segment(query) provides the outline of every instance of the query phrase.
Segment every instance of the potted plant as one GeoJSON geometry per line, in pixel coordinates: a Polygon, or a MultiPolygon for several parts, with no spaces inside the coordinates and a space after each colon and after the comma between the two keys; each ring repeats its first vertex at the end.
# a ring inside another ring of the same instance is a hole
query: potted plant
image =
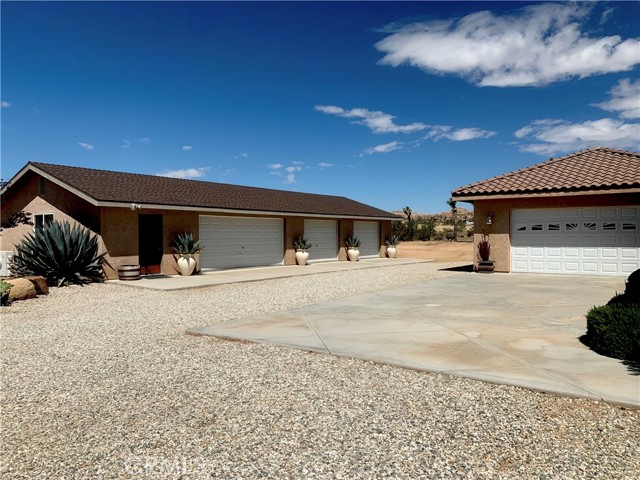
{"type": "Polygon", "coordinates": [[[302,266],[306,265],[309,257],[308,249],[312,248],[312,244],[303,236],[299,236],[294,242],[293,244],[296,251],[295,255],[297,263],[302,266]]]}
{"type": "Polygon", "coordinates": [[[361,242],[359,238],[354,236],[348,236],[345,241],[348,251],[347,250],[348,257],[350,261],[354,262],[358,261],[359,253],[360,253],[358,248],[361,246],[361,242]]]}
{"type": "Polygon", "coordinates": [[[482,272],[489,273],[494,271],[495,266],[493,261],[489,260],[491,249],[488,238],[489,237],[483,234],[481,239],[477,246],[478,251],[478,255],[480,259],[478,263],[477,271],[482,272]]]}
{"type": "Polygon", "coordinates": [[[395,258],[397,254],[397,248],[400,243],[401,243],[400,239],[398,235],[392,235],[389,239],[385,241],[386,247],[386,251],[389,258],[395,258]]]}
{"type": "Polygon", "coordinates": [[[195,242],[193,233],[186,232],[175,237],[170,247],[173,252],[179,255],[177,262],[181,275],[186,276],[190,276],[193,272],[197,261],[192,257],[203,250],[203,247],[200,247],[200,240],[196,241],[195,242]]]}

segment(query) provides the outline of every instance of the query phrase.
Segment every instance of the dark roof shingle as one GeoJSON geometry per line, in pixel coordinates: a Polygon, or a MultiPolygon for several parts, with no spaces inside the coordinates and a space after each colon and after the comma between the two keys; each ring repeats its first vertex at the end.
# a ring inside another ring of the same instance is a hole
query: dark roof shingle
{"type": "Polygon", "coordinates": [[[263,211],[297,214],[336,215],[347,217],[381,217],[394,219],[399,217],[389,212],[343,197],[278,190],[158,176],[128,173],[42,163],[30,162],[30,164],[89,196],[99,202],[131,203],[191,207],[195,210],[205,208],[254,211],[257,213],[263,211]]]}
{"type": "Polygon", "coordinates": [[[451,192],[454,197],[461,198],[465,197],[535,193],[586,191],[640,187],[640,153],[597,147],[557,158],[523,169],[461,187],[451,192]]]}

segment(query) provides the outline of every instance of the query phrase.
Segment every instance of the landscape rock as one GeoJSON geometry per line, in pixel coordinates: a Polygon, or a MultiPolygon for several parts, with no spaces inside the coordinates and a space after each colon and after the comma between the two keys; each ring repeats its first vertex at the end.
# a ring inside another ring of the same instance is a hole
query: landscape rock
{"type": "Polygon", "coordinates": [[[24,278],[32,282],[36,290],[36,295],[47,295],[49,292],[49,286],[48,286],[45,278],[41,276],[25,276],[24,278]]]}
{"type": "Polygon", "coordinates": [[[9,279],[8,281],[12,286],[9,292],[9,302],[20,300],[24,300],[36,297],[36,289],[34,285],[30,280],[23,278],[9,279]]]}

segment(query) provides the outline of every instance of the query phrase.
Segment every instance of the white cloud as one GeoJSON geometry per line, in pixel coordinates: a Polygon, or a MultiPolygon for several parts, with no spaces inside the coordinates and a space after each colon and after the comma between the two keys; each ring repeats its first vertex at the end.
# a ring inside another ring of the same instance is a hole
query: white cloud
{"type": "Polygon", "coordinates": [[[402,142],[394,141],[389,143],[378,145],[365,150],[365,153],[369,154],[369,155],[377,153],[388,153],[395,150],[402,149],[402,142]]]}
{"type": "Polygon", "coordinates": [[[151,140],[150,139],[149,137],[142,137],[144,138],[140,138],[139,141],[144,144],[149,144],[151,140]]]}
{"type": "Polygon", "coordinates": [[[292,165],[304,165],[304,162],[302,161],[291,161],[292,165]]]}
{"type": "Polygon", "coordinates": [[[246,152],[244,152],[237,155],[235,155],[234,154],[233,159],[245,158],[248,158],[249,156],[250,155],[246,152]]]}
{"type": "Polygon", "coordinates": [[[8,108],[12,106],[12,104],[10,102],[6,101],[1,101],[0,104],[1,108],[8,108]]]}
{"type": "Polygon", "coordinates": [[[474,128],[467,128],[453,129],[453,127],[444,125],[434,125],[429,127],[430,130],[425,137],[426,138],[436,141],[444,138],[453,141],[465,141],[480,138],[489,138],[495,135],[497,132],[474,128]]]}
{"type": "Polygon", "coordinates": [[[198,168],[190,168],[166,171],[156,174],[157,176],[161,176],[165,177],[187,179],[194,178],[199,178],[205,176],[207,171],[209,170],[209,167],[202,167],[198,168]]]}
{"type": "Polygon", "coordinates": [[[427,126],[422,123],[414,123],[406,125],[396,125],[393,120],[395,117],[389,114],[379,111],[371,111],[365,108],[354,108],[349,111],[337,106],[315,105],[314,109],[323,113],[334,115],[346,118],[362,119],[354,122],[368,127],[375,133],[409,133],[424,130],[427,126]]]}
{"type": "Polygon", "coordinates": [[[78,142],[78,145],[87,150],[93,150],[94,148],[94,146],[90,144],[81,142],[78,142]]]}
{"type": "Polygon", "coordinates": [[[296,183],[296,178],[294,174],[289,174],[286,176],[286,180],[282,183],[291,184],[296,183]]]}
{"type": "Polygon", "coordinates": [[[285,170],[287,173],[291,173],[302,170],[302,167],[300,166],[289,166],[285,168],[285,170]]]}
{"type": "Polygon", "coordinates": [[[620,120],[608,118],[604,118],[599,120],[574,123],[562,120],[546,119],[535,121],[513,133],[517,138],[527,140],[531,143],[520,145],[520,150],[541,155],[552,155],[571,152],[598,146],[605,146],[616,148],[637,150],[640,143],[640,123],[626,123],[620,120]]]}
{"type": "MultiPolygon", "coordinates": [[[[604,73],[627,71],[640,62],[640,39],[623,39],[618,35],[603,37],[592,37],[582,28],[588,21],[593,9],[589,5],[570,3],[549,3],[529,6],[507,15],[500,16],[488,11],[480,11],[461,18],[442,21],[420,22],[397,27],[393,33],[376,44],[376,48],[385,54],[379,63],[396,67],[405,64],[420,68],[429,73],[458,75],[480,86],[538,86],[577,77],[581,78],[604,73]]],[[[329,107],[334,110],[325,112],[340,115],[336,107],[329,107]]]]}
{"type": "Polygon", "coordinates": [[[268,165],[270,169],[277,170],[283,168],[283,165],[280,163],[276,163],[268,165]]]}
{"type": "Polygon", "coordinates": [[[131,143],[130,141],[125,139],[124,141],[123,139],[123,143],[120,148],[127,149],[131,147],[131,143]]]}
{"type": "Polygon", "coordinates": [[[334,166],[334,164],[332,163],[320,162],[322,163],[318,163],[318,167],[323,168],[329,168],[334,166]]]}
{"type": "Polygon", "coordinates": [[[180,148],[184,151],[191,151],[193,147],[190,145],[185,145],[180,148]]]}
{"type": "Polygon", "coordinates": [[[591,104],[606,111],[617,112],[621,118],[640,118],[640,79],[633,82],[628,79],[623,79],[610,90],[611,99],[601,103],[591,104]]]}

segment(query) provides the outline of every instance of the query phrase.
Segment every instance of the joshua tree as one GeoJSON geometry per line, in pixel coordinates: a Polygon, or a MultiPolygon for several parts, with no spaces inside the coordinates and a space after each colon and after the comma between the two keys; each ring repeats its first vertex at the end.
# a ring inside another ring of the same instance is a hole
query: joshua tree
{"type": "Polygon", "coordinates": [[[406,215],[407,219],[407,240],[413,240],[415,229],[414,220],[412,217],[412,209],[408,206],[407,206],[403,209],[403,213],[406,215]]]}
{"type": "Polygon", "coordinates": [[[451,198],[447,201],[447,203],[451,209],[453,224],[453,241],[457,241],[457,217],[456,219],[457,214],[457,210],[456,203],[458,203],[451,198]]]}

